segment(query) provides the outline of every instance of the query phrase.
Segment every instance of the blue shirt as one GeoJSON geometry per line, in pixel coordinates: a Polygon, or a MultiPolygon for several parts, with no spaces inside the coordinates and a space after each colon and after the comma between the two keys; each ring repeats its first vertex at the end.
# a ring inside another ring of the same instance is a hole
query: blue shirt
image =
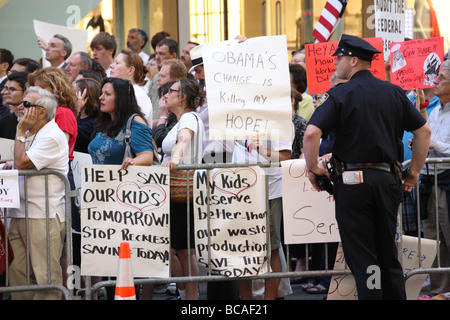
{"type": "MultiPolygon", "coordinates": [[[[405,131],[403,138],[404,154],[404,161],[410,160],[412,155],[412,150],[408,147],[410,143],[409,141],[413,136],[414,135],[410,132],[405,131]]],[[[438,97],[434,96],[430,101],[430,102],[426,109],[427,109],[427,112],[428,118],[435,107],[440,106],[440,101],[438,97]]],[[[411,94],[408,96],[414,105],[416,102],[412,94],[411,94]]]]}
{"type": "MultiPolygon", "coordinates": [[[[104,133],[98,132],[89,145],[88,150],[92,158],[93,164],[114,165],[122,165],[126,146],[125,135],[126,124],[116,137],[113,138],[108,136],[104,133]]],[[[131,137],[131,147],[135,154],[136,154],[146,151],[153,151],[153,146],[151,137],[152,131],[149,127],[134,120],[131,127],[132,134],[131,137]]]]}

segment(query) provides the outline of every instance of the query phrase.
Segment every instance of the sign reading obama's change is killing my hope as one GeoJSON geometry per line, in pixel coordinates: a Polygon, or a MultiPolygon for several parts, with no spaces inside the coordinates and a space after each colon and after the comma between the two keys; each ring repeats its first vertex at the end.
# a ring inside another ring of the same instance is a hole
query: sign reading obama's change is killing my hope
{"type": "Polygon", "coordinates": [[[267,272],[267,240],[268,234],[267,219],[267,211],[265,197],[265,171],[259,167],[247,167],[249,168],[226,169],[213,169],[209,175],[204,171],[197,171],[194,180],[194,214],[196,242],[195,247],[198,260],[200,266],[207,269],[211,268],[211,273],[229,277],[245,277],[254,276],[267,272]]]}
{"type": "Polygon", "coordinates": [[[84,276],[117,276],[120,242],[130,242],[131,256],[134,277],[169,277],[170,238],[169,211],[169,168],[155,167],[142,167],[134,166],[124,170],[119,166],[107,166],[86,165],[82,166],[81,210],[82,239],[81,250],[81,271],[84,276]]]}
{"type": "Polygon", "coordinates": [[[391,82],[399,86],[405,90],[421,89],[434,87],[433,81],[439,73],[441,65],[444,60],[444,39],[441,37],[425,39],[413,40],[396,43],[392,43],[390,47],[391,71],[391,82]]]}
{"type": "Polygon", "coordinates": [[[235,41],[228,41],[206,45],[202,48],[202,52],[205,69],[205,78],[208,95],[208,106],[210,127],[209,140],[233,140],[248,139],[257,134],[267,140],[292,140],[292,128],[291,121],[292,115],[290,83],[286,36],[272,36],[251,38],[242,43],[235,41]]]}
{"type": "MultiPolygon", "coordinates": [[[[319,94],[326,93],[330,88],[330,81],[331,77],[336,71],[335,61],[336,57],[332,56],[337,49],[339,41],[311,44],[305,45],[305,59],[307,67],[308,93],[311,94],[319,94]]],[[[383,49],[383,40],[380,38],[366,38],[365,40],[371,44],[374,48],[383,53],[375,55],[372,62],[371,71],[374,76],[382,80],[386,80],[383,49]]]]}

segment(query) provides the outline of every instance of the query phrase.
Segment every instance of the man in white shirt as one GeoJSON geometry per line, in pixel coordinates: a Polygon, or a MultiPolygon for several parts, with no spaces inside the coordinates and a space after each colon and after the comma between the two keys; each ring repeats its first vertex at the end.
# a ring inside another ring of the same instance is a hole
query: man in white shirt
{"type": "MultiPolygon", "coordinates": [[[[65,189],[63,181],[55,175],[48,175],[48,192],[46,192],[46,178],[42,176],[31,176],[26,179],[26,193],[25,190],[24,177],[20,177],[20,208],[8,210],[11,221],[9,236],[14,254],[14,259],[10,267],[9,278],[11,286],[20,286],[27,285],[26,271],[27,267],[26,258],[27,250],[30,254],[30,284],[44,285],[49,284],[62,285],[62,273],[60,261],[65,234],[65,189]],[[46,229],[47,212],[49,225],[48,234],[46,229]],[[47,252],[47,239],[49,243],[49,252],[47,252]],[[27,247],[27,235],[30,240],[27,247]],[[50,271],[46,259],[49,259],[50,271]]],[[[69,151],[67,139],[54,120],[56,109],[58,105],[54,96],[47,91],[37,87],[29,87],[23,102],[18,107],[18,123],[14,148],[14,168],[18,170],[39,170],[48,169],[66,176],[68,172],[68,163],[67,159],[69,151]]],[[[60,292],[53,290],[14,292],[11,299],[20,300],[51,300],[60,299],[60,292]]]]}
{"type": "MultiPolygon", "coordinates": [[[[426,218],[423,222],[423,231],[426,238],[433,239],[437,239],[437,233],[439,231],[441,267],[450,267],[450,225],[449,218],[450,196],[450,163],[442,163],[437,165],[437,188],[435,188],[434,179],[434,164],[426,164],[421,171],[422,176],[420,186],[421,197],[419,202],[421,206],[422,219],[426,218]],[[438,208],[438,225],[436,225],[436,205],[438,208]],[[426,215],[422,215],[425,211],[426,215]]],[[[450,60],[445,60],[441,67],[441,71],[434,81],[435,86],[434,90],[436,96],[440,99],[441,105],[435,108],[430,114],[428,121],[431,131],[431,140],[428,154],[428,158],[446,158],[450,157],[450,60]]],[[[430,274],[431,285],[430,289],[433,294],[445,293],[450,291],[450,274],[430,274]]]]}
{"type": "Polygon", "coordinates": [[[65,72],[65,69],[67,65],[66,61],[70,56],[72,52],[72,45],[68,38],[60,34],[56,34],[47,44],[42,38],[38,37],[38,43],[39,47],[45,50],[45,59],[50,63],[51,67],[60,68],[65,72]]]}
{"type": "Polygon", "coordinates": [[[143,51],[143,49],[147,43],[148,41],[148,37],[146,33],[142,30],[141,29],[133,28],[134,29],[130,29],[128,34],[127,41],[127,48],[128,48],[137,53],[142,59],[145,65],[147,64],[149,57],[149,55],[143,51]]]}

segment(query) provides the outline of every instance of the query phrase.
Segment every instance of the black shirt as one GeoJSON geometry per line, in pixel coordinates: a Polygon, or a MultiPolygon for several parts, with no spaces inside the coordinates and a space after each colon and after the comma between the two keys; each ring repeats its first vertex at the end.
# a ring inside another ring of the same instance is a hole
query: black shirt
{"type": "Polygon", "coordinates": [[[414,131],[422,127],[426,122],[401,88],[390,83],[376,78],[368,71],[364,70],[355,74],[349,82],[340,85],[332,89],[326,94],[322,103],[316,110],[309,123],[322,129],[324,139],[330,134],[331,151],[339,159],[348,163],[363,163],[372,162],[393,163],[397,161],[403,161],[403,145],[402,140],[404,131],[414,131]]]}
{"type": "Polygon", "coordinates": [[[10,139],[11,140],[15,140],[16,135],[16,131],[18,123],[18,121],[16,115],[11,113],[4,117],[4,118],[0,119],[0,138],[10,139]]]}

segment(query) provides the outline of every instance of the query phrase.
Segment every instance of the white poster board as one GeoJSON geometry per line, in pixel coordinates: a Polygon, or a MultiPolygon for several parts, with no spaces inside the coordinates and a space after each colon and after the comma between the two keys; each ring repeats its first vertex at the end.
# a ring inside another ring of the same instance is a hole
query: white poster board
{"type": "Polygon", "coordinates": [[[406,7],[405,0],[389,1],[384,1],[374,0],[375,6],[375,37],[380,37],[383,39],[384,55],[385,62],[390,57],[390,43],[401,42],[405,40],[405,32],[406,28],[405,19],[405,11],[406,7]]]}
{"type": "Polygon", "coordinates": [[[292,128],[291,124],[292,112],[290,86],[290,77],[288,60],[286,36],[273,36],[251,38],[240,44],[236,40],[205,45],[202,51],[205,70],[205,78],[208,95],[208,105],[210,128],[210,140],[245,140],[258,134],[266,140],[292,140],[292,128]]]}
{"type": "MultiPolygon", "coordinates": [[[[68,38],[72,45],[72,53],[80,51],[87,52],[88,40],[88,31],[79,29],[71,28],[66,27],[36,20],[33,20],[34,27],[35,31],[37,37],[41,37],[48,43],[52,39],[55,34],[60,34],[68,38]]],[[[45,52],[46,51],[42,50],[42,59],[44,67],[50,66],[49,62],[45,58],[45,52]]],[[[37,38],[36,40],[36,47],[37,45],[37,38]]]]}
{"type": "Polygon", "coordinates": [[[143,167],[133,166],[123,171],[120,166],[107,166],[85,165],[82,170],[81,211],[82,236],[81,253],[81,271],[84,276],[117,276],[119,257],[119,250],[121,242],[130,242],[133,277],[169,277],[170,240],[169,209],[169,169],[160,167],[143,167]]]}
{"type": "Polygon", "coordinates": [[[318,192],[314,189],[308,178],[305,159],[286,161],[282,162],[282,180],[283,202],[284,231],[286,244],[296,244],[319,243],[340,242],[340,237],[337,223],[335,219],[335,208],[334,197],[324,191],[318,192]]]}
{"type": "MultiPolygon", "coordinates": [[[[83,153],[79,152],[73,152],[74,158],[70,163],[73,175],[73,178],[76,190],[81,190],[81,186],[82,170],[83,165],[92,165],[92,158],[90,154],[83,153]]],[[[80,193],[79,191],[78,198],[79,199],[78,203],[81,203],[80,193]]]]}
{"type": "Polygon", "coordinates": [[[19,179],[18,170],[0,170],[0,208],[20,208],[20,199],[19,184],[18,177],[19,179]]]}
{"type": "MultiPolygon", "coordinates": [[[[436,256],[436,240],[421,239],[421,254],[419,257],[418,242],[418,238],[406,236],[402,236],[402,247],[399,258],[402,264],[405,275],[410,271],[419,267],[419,260],[420,258],[422,268],[430,268],[436,256]]],[[[329,287],[328,300],[358,300],[356,287],[353,275],[352,274],[341,276],[333,276],[329,287]]],[[[413,276],[406,281],[405,286],[407,296],[407,300],[417,300],[427,276],[426,274],[413,276]]],[[[337,251],[334,270],[349,270],[345,262],[345,257],[342,249],[342,245],[340,244],[337,251]]]]}
{"type": "Polygon", "coordinates": [[[13,160],[14,158],[14,143],[15,141],[10,139],[0,138],[0,160],[13,160]]]}
{"type": "Polygon", "coordinates": [[[210,262],[212,274],[230,277],[245,277],[256,276],[267,272],[267,238],[268,234],[267,223],[267,213],[265,197],[265,171],[258,167],[236,169],[215,169],[211,171],[209,183],[210,189],[209,199],[210,203],[209,214],[207,214],[208,190],[208,179],[206,171],[197,171],[194,181],[194,217],[196,234],[195,247],[199,265],[207,270],[210,262]],[[208,254],[208,243],[212,248],[208,254]]]}

